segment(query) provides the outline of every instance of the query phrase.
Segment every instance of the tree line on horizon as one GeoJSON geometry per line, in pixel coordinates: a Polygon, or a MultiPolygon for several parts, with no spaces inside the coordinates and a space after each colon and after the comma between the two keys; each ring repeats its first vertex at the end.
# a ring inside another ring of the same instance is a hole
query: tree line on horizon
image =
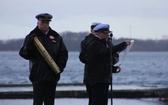
{"type": "MultiPolygon", "coordinates": [[[[132,51],[168,51],[168,39],[156,40],[150,40],[152,39],[145,40],[135,39],[135,42],[131,50],[132,51]]],[[[63,32],[59,34],[63,37],[64,42],[67,47],[68,51],[80,51],[80,44],[83,39],[90,33],[88,32],[74,32],[66,31],[68,32],[63,32]]],[[[19,51],[21,47],[24,40],[25,39],[11,39],[9,40],[5,40],[7,41],[0,40],[0,51],[19,51]]],[[[129,39],[128,38],[124,38],[116,39],[114,36],[113,41],[112,39],[114,45],[118,44],[124,41],[125,40],[129,39]]]]}

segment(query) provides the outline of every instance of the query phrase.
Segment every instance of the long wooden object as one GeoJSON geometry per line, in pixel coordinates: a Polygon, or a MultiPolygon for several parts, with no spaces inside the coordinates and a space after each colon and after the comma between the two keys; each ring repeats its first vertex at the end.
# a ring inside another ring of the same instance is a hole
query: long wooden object
{"type": "Polygon", "coordinates": [[[45,60],[56,74],[59,74],[60,72],[60,70],[58,66],[52,58],[44,47],[36,36],[34,38],[34,43],[38,50],[45,60]]]}

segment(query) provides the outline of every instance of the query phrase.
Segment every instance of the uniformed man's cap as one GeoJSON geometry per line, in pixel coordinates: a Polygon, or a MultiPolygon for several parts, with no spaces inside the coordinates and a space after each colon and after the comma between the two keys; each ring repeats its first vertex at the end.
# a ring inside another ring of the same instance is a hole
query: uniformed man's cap
{"type": "Polygon", "coordinates": [[[42,14],[38,14],[36,17],[36,19],[44,21],[51,21],[52,17],[53,16],[47,13],[40,13],[42,14]]]}
{"type": "Polygon", "coordinates": [[[94,22],[91,24],[91,28],[93,31],[93,28],[99,24],[102,24],[98,22],[94,22]]]}
{"type": "Polygon", "coordinates": [[[109,24],[99,24],[92,29],[96,32],[102,32],[107,34],[113,32],[109,30],[109,24]]]}

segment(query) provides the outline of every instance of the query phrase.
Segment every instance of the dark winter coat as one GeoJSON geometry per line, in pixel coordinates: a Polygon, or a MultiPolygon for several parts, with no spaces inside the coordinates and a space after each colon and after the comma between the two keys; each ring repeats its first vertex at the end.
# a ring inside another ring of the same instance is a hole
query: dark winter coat
{"type": "MultiPolygon", "coordinates": [[[[91,42],[87,44],[87,55],[88,63],[87,61],[88,71],[88,80],[90,85],[94,85],[98,83],[106,83],[110,84],[111,82],[111,78],[110,61],[110,50],[109,43],[105,42],[107,41],[103,39],[99,39],[99,38],[95,36],[93,37],[92,38],[91,42]]],[[[117,52],[119,52],[126,48],[126,42],[121,42],[123,43],[116,45],[118,46],[113,46],[112,49],[113,54],[117,52]]]]}
{"type": "Polygon", "coordinates": [[[29,64],[30,74],[29,78],[31,82],[36,83],[43,81],[51,81],[57,83],[60,78],[60,74],[57,74],[57,76],[47,63],[41,55],[37,49],[33,42],[32,35],[35,34],[45,48],[56,63],[62,72],[63,72],[64,69],[66,65],[68,57],[68,52],[66,47],[61,36],[56,32],[50,28],[49,29],[49,33],[48,31],[47,35],[42,33],[38,28],[37,26],[36,28],[29,33],[26,37],[24,41],[23,45],[20,50],[19,53],[20,56],[28,60],[29,60],[29,64]]]}
{"type": "Polygon", "coordinates": [[[94,38],[94,35],[90,33],[89,35],[85,37],[85,38],[81,43],[81,50],[79,56],[80,61],[85,64],[84,67],[84,79],[83,80],[84,84],[88,84],[88,80],[89,76],[88,78],[88,72],[87,74],[88,70],[87,63],[88,63],[87,52],[87,45],[91,42],[92,38],[93,36],[94,38]]]}

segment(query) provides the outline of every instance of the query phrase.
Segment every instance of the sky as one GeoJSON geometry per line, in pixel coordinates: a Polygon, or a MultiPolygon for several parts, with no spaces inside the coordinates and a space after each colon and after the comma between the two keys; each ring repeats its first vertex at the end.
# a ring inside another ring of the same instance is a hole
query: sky
{"type": "Polygon", "coordinates": [[[68,31],[75,32],[81,32],[90,31],[90,26],[92,22],[99,22],[111,25],[110,26],[110,30],[112,30],[115,38],[128,38],[133,39],[131,38],[140,39],[168,39],[168,0],[0,0],[0,40],[5,40],[23,38],[32,30],[36,27],[37,23],[36,15],[40,13],[50,13],[53,17],[51,24],[50,22],[50,27],[59,33],[68,31]]]}

